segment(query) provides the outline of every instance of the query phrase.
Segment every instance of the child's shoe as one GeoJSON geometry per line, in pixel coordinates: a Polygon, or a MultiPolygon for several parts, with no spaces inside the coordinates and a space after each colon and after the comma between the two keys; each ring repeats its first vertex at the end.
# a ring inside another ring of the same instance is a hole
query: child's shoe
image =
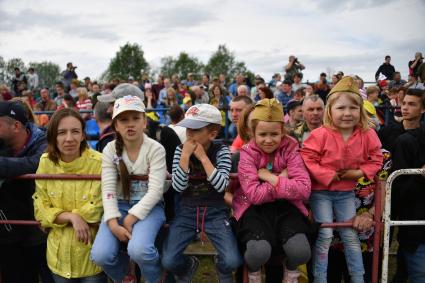
{"type": "Polygon", "coordinates": [[[199,261],[195,256],[190,256],[189,258],[191,262],[191,266],[189,270],[185,275],[179,276],[175,275],[175,279],[176,283],[188,283],[192,282],[192,279],[198,267],[200,262],[199,261]]]}

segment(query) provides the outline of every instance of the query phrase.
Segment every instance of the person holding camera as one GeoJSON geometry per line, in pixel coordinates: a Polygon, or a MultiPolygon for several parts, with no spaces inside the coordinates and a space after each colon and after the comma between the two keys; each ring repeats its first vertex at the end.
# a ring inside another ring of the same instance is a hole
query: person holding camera
{"type": "Polygon", "coordinates": [[[63,82],[66,91],[68,91],[70,87],[71,81],[78,78],[78,76],[75,71],[75,70],[77,67],[78,66],[73,66],[72,62],[68,62],[70,63],[67,63],[67,69],[62,72],[63,82]]]}
{"type": "Polygon", "coordinates": [[[298,59],[298,58],[293,55],[292,55],[290,56],[289,57],[289,61],[287,65],[285,67],[285,80],[293,80],[293,76],[296,74],[300,74],[303,69],[304,71],[305,67],[298,59]]]}

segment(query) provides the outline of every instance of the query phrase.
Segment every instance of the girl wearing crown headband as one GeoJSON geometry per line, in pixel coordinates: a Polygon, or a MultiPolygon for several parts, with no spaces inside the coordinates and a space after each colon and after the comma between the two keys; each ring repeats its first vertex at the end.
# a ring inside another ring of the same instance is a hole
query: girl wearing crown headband
{"type": "Polygon", "coordinates": [[[234,193],[233,202],[234,216],[237,221],[236,230],[245,261],[248,265],[250,282],[261,282],[261,266],[267,262],[272,254],[286,254],[286,266],[284,282],[296,282],[299,275],[296,267],[307,262],[310,257],[310,246],[306,235],[311,231],[311,225],[307,218],[308,212],[303,203],[309,199],[311,183],[306,169],[299,153],[297,141],[285,134],[283,109],[276,99],[263,99],[257,103],[250,116],[253,139],[241,149],[238,169],[240,186],[234,193]]]}
{"type": "Polygon", "coordinates": [[[103,150],[102,171],[102,195],[104,211],[103,219],[91,253],[92,259],[103,268],[106,274],[115,281],[121,282],[127,273],[128,265],[130,258],[137,263],[142,272],[145,282],[158,283],[162,275],[158,251],[154,244],[158,232],[165,220],[162,198],[166,172],[165,150],[161,145],[144,134],[144,130],[146,126],[145,107],[142,101],[138,97],[132,96],[126,96],[115,101],[113,111],[113,126],[116,132],[116,140],[109,143],[103,150]],[[130,175],[148,175],[148,181],[132,180],[130,175]],[[128,254],[121,250],[126,244],[128,254]]]}
{"type": "MultiPolygon", "coordinates": [[[[381,151],[381,144],[374,130],[369,128],[367,115],[363,107],[363,102],[357,85],[353,78],[347,76],[341,79],[330,92],[325,110],[324,125],[312,131],[310,136],[305,141],[301,150],[301,154],[308,169],[312,180],[312,194],[310,198],[311,207],[315,221],[321,223],[341,222],[349,221],[355,216],[356,208],[354,190],[357,180],[362,177],[372,180],[381,167],[383,159],[381,151]]],[[[351,279],[351,282],[363,282],[364,269],[360,244],[357,232],[351,228],[343,228],[339,231],[343,242],[345,255],[351,279]]],[[[327,282],[328,251],[333,237],[332,228],[320,228],[314,251],[313,270],[315,282],[327,282]]]]}

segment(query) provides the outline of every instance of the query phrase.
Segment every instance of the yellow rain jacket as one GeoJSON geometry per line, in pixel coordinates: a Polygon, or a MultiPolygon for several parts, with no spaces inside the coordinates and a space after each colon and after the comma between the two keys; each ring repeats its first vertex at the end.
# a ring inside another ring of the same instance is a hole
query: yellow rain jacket
{"type": "MultiPolygon", "coordinates": [[[[95,275],[101,272],[101,268],[96,265],[91,261],[89,257],[93,242],[86,244],[77,240],[71,223],[58,225],[54,223],[57,216],[63,212],[71,212],[79,215],[88,223],[96,224],[91,226],[92,240],[94,240],[98,227],[100,221],[103,213],[101,193],[101,185],[100,181],[94,180],[36,180],[36,190],[33,196],[34,202],[35,216],[37,220],[41,222],[41,226],[49,230],[47,245],[47,262],[50,269],[53,273],[66,278],[75,278],[91,276],[95,275]]],[[[45,152],[41,157],[37,174],[101,174],[101,154],[91,149],[86,149],[79,158],[69,163],[61,161],[56,166],[47,156],[45,152]]]]}

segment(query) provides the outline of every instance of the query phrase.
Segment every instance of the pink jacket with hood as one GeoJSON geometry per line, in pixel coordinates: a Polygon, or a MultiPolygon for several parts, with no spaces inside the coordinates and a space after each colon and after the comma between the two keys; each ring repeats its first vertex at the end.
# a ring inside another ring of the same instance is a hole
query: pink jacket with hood
{"type": "Polygon", "coordinates": [[[274,201],[280,199],[284,199],[290,202],[302,212],[307,217],[308,212],[304,204],[309,198],[311,189],[311,182],[308,172],[298,151],[299,149],[298,142],[291,137],[285,136],[282,140],[278,148],[275,152],[272,172],[278,176],[285,167],[288,171],[288,178],[279,175],[278,185],[274,186],[267,182],[261,181],[258,177],[258,170],[266,167],[270,157],[258,147],[253,140],[243,146],[240,152],[240,159],[238,168],[238,172],[240,187],[234,192],[233,203],[234,216],[238,221],[246,210],[252,205],[258,205],[274,201]]]}

